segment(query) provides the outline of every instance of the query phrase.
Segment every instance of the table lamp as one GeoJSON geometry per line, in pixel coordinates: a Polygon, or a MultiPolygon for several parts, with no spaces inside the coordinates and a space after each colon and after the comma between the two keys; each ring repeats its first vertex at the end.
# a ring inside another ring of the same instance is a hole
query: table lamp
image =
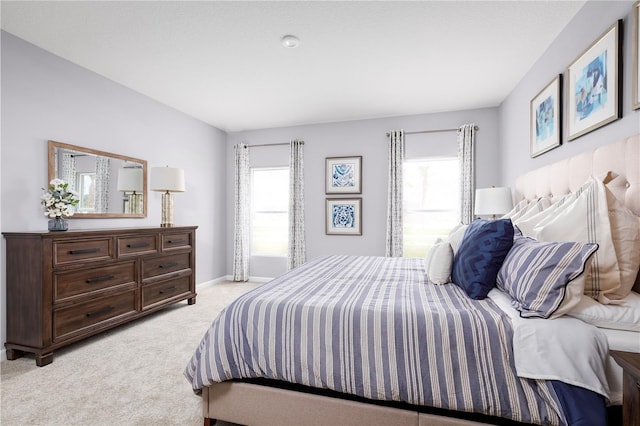
{"type": "Polygon", "coordinates": [[[117,191],[124,192],[128,199],[128,205],[124,212],[125,213],[141,213],[141,208],[143,193],[143,169],[139,167],[125,167],[118,170],[117,191]]]}
{"type": "Polygon", "coordinates": [[[185,192],[185,186],[184,171],[179,168],[167,167],[155,167],[151,169],[151,191],[163,192],[162,199],[162,212],[161,227],[169,227],[173,226],[173,203],[172,192],[185,192]]]}
{"type": "Polygon", "coordinates": [[[474,210],[476,215],[491,215],[491,218],[495,220],[497,215],[503,215],[509,212],[513,207],[512,197],[510,188],[506,187],[492,187],[490,188],[482,188],[476,190],[475,199],[475,208],[474,210]]]}

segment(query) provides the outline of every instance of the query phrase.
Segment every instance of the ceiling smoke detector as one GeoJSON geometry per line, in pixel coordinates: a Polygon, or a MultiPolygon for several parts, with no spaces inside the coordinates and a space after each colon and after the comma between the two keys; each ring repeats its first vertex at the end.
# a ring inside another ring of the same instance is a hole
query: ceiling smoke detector
{"type": "Polygon", "coordinates": [[[292,35],[286,35],[282,37],[281,41],[282,45],[286,48],[295,48],[299,46],[300,42],[300,41],[296,36],[292,35]]]}

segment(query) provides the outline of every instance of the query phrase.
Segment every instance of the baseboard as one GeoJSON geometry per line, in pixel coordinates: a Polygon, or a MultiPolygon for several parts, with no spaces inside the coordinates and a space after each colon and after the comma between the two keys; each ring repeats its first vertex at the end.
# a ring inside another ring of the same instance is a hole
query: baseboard
{"type": "Polygon", "coordinates": [[[0,349],[0,363],[1,361],[5,361],[7,360],[6,355],[6,349],[2,349],[1,351],[0,349]]]}
{"type": "MultiPolygon", "coordinates": [[[[248,281],[254,282],[258,282],[262,283],[267,282],[273,279],[273,277],[260,277],[250,276],[248,281]]],[[[225,278],[225,280],[229,281],[233,281],[233,276],[231,275],[226,275],[225,278]]]]}
{"type": "Polygon", "coordinates": [[[203,289],[218,283],[228,281],[228,280],[227,276],[223,276],[211,280],[196,284],[196,289],[203,289]]]}

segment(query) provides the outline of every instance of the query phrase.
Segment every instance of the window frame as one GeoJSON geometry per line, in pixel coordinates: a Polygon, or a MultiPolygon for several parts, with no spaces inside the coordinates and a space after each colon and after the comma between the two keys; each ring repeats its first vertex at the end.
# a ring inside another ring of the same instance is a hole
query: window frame
{"type": "MultiPolygon", "coordinates": [[[[249,221],[250,233],[250,256],[271,257],[288,257],[288,219],[289,207],[287,202],[286,210],[255,210],[254,199],[254,187],[255,171],[289,171],[289,166],[269,166],[263,167],[258,166],[249,168],[250,180],[250,189],[249,193],[250,203],[249,221]],[[287,234],[286,241],[286,248],[284,253],[269,253],[254,251],[254,222],[255,214],[284,214],[287,219],[287,225],[286,229],[287,234]]],[[[288,200],[289,181],[288,183],[289,178],[287,176],[287,198],[288,200]]]]}

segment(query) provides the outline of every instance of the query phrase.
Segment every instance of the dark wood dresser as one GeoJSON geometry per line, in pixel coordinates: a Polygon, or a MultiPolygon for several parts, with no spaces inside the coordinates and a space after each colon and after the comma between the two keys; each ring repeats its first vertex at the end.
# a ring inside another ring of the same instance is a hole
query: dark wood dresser
{"type": "Polygon", "coordinates": [[[195,281],[195,226],[119,229],[83,230],[60,232],[5,232],[6,246],[6,302],[7,328],[6,355],[9,360],[17,359],[27,352],[34,353],[37,366],[43,366],[53,362],[53,350],[128,322],[172,304],[187,299],[190,306],[196,302],[195,281]]]}

